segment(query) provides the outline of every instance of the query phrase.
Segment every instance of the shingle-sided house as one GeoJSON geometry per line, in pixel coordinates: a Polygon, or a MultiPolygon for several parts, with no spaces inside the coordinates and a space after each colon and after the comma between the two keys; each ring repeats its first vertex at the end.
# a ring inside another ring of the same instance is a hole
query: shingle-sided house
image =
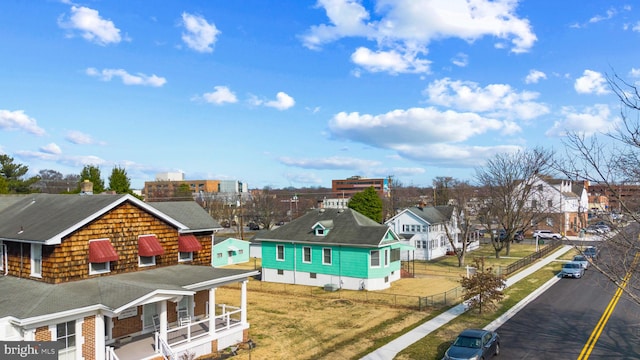
{"type": "MultiPolygon", "coordinates": [[[[401,235],[404,243],[415,248],[415,251],[402,251],[401,256],[402,260],[431,260],[445,255],[448,251],[452,250],[447,236],[446,229],[447,228],[452,237],[457,248],[462,246],[458,237],[459,233],[457,223],[457,219],[454,206],[440,206],[430,207],[416,206],[405,209],[385,222],[393,231],[401,235]]],[[[468,245],[468,250],[478,246],[477,242],[468,245]]]]}
{"type": "Polygon", "coordinates": [[[393,281],[400,279],[400,250],[402,246],[396,233],[387,226],[380,224],[351,209],[316,209],[276,229],[257,233],[253,240],[262,243],[262,281],[317,286],[331,285],[345,289],[358,290],[378,290],[389,288],[393,281]]]}
{"type": "Polygon", "coordinates": [[[246,241],[230,237],[232,238],[220,239],[215,238],[212,254],[213,267],[220,267],[228,265],[244,263],[249,261],[250,242],[246,241]]]}
{"type": "Polygon", "coordinates": [[[248,278],[260,272],[212,268],[211,251],[214,231],[221,227],[195,202],[178,202],[169,205],[145,203],[130,195],[70,195],[31,194],[0,197],[0,341],[56,341],[63,345],[60,359],[102,359],[137,360],[169,358],[175,359],[186,352],[197,355],[209,354],[246,340],[248,336],[246,285],[248,278]],[[216,303],[216,287],[231,283],[242,283],[240,298],[232,306],[216,303]]]}

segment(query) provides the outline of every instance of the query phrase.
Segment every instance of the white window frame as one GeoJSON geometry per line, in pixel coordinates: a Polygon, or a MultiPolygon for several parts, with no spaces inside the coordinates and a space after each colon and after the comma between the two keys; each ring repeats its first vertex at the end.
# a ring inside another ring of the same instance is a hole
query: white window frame
{"type": "Polygon", "coordinates": [[[192,261],[193,259],[193,252],[178,252],[178,261],[181,262],[192,261]]]}
{"type": "Polygon", "coordinates": [[[30,260],[31,264],[30,276],[35,277],[42,278],[42,244],[31,244],[30,248],[31,248],[30,260]]]}
{"type": "Polygon", "coordinates": [[[379,268],[381,267],[380,254],[380,250],[376,249],[377,250],[371,250],[370,253],[370,267],[373,268],[379,268]],[[377,259],[377,264],[374,264],[374,259],[377,259]],[[378,254],[376,255],[378,256],[374,257],[374,253],[378,254]]]}
{"type": "Polygon", "coordinates": [[[322,255],[322,264],[325,265],[332,265],[332,249],[330,248],[323,248],[322,255]],[[329,258],[329,262],[326,261],[327,250],[328,252],[329,258]]]}
{"type": "Polygon", "coordinates": [[[309,247],[305,246],[304,248],[303,246],[303,251],[302,262],[304,263],[308,263],[308,264],[312,263],[312,256],[311,247],[309,247]],[[308,260],[306,260],[306,256],[308,252],[308,260]]]}
{"type": "Polygon", "coordinates": [[[61,343],[60,339],[64,339],[64,347],[59,350],[59,359],[64,360],[70,359],[75,359],[80,346],[78,345],[79,337],[76,321],[72,320],[64,323],[57,324],[52,328],[55,329],[55,336],[56,342],[61,343]],[[62,337],[58,332],[58,325],[64,325],[66,332],[62,337]],[[73,338],[73,346],[68,346],[68,339],[70,339],[73,338]],[[69,329],[72,329],[73,333],[72,335],[69,335],[69,329]]]}
{"type": "Polygon", "coordinates": [[[388,267],[389,265],[389,249],[384,249],[384,267],[388,267]]]}
{"type": "Polygon", "coordinates": [[[0,240],[0,271],[4,270],[4,266],[5,258],[4,259],[5,253],[5,248],[3,243],[4,242],[0,240]]]}
{"type": "Polygon", "coordinates": [[[152,256],[138,256],[139,261],[138,263],[139,267],[143,267],[154,266],[156,265],[156,256],[154,255],[152,256]],[[147,259],[150,261],[145,262],[144,263],[143,259],[147,259]]]}
{"type": "Polygon", "coordinates": [[[276,261],[285,261],[285,248],[283,244],[277,244],[276,247],[276,261]]]}
{"type": "Polygon", "coordinates": [[[110,272],[110,262],[103,262],[101,263],[89,263],[89,274],[92,275],[101,274],[110,272]],[[99,268],[96,266],[100,264],[100,265],[105,264],[103,268],[99,268]]]}

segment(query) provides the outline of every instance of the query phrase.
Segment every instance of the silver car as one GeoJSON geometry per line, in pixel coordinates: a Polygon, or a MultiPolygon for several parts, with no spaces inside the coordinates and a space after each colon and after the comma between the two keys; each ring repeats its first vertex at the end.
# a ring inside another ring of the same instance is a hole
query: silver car
{"type": "Polygon", "coordinates": [[[576,255],[573,257],[573,261],[576,262],[580,263],[582,267],[586,270],[587,270],[589,265],[589,261],[587,257],[583,255],[576,255]]]}
{"type": "Polygon", "coordinates": [[[584,274],[584,269],[582,265],[578,262],[574,261],[572,261],[563,264],[560,276],[564,278],[565,277],[581,278],[584,274]]]}
{"type": "Polygon", "coordinates": [[[468,329],[461,332],[450,347],[445,353],[443,360],[469,360],[488,359],[495,355],[499,355],[500,351],[500,338],[496,332],[480,329],[468,329]]]}

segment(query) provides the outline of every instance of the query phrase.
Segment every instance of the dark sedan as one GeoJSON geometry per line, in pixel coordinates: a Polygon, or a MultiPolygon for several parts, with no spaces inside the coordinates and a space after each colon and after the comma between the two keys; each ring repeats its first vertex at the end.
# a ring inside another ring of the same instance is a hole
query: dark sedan
{"type": "Polygon", "coordinates": [[[468,329],[461,332],[453,343],[445,353],[443,360],[455,360],[459,359],[472,360],[488,359],[495,355],[498,355],[500,351],[500,340],[497,332],[479,329],[468,329]]]}

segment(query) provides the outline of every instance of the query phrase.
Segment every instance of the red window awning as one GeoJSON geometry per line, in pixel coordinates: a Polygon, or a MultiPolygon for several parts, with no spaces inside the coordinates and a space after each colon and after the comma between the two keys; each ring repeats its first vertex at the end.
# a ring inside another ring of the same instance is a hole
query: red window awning
{"type": "Polygon", "coordinates": [[[179,252],[191,252],[198,251],[202,249],[201,245],[195,236],[191,234],[187,234],[183,235],[179,235],[179,252]]]}
{"type": "Polygon", "coordinates": [[[90,241],[89,244],[89,262],[94,263],[103,263],[118,260],[118,255],[116,251],[113,246],[107,238],[106,240],[90,241]]]}
{"type": "Polygon", "coordinates": [[[152,235],[147,235],[145,236],[140,236],[138,240],[138,250],[139,256],[149,257],[152,256],[160,255],[164,254],[164,250],[162,246],[156,236],[152,235]]]}

